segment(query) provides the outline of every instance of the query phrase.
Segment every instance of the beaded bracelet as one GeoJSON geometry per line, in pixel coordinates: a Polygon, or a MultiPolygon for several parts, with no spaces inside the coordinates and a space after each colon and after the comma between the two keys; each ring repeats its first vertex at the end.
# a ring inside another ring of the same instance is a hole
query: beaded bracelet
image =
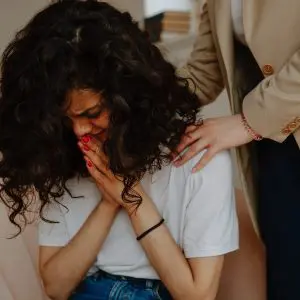
{"type": "Polygon", "coordinates": [[[242,114],[241,112],[242,122],[245,128],[253,139],[256,141],[260,141],[264,138],[263,137],[254,131],[248,123],[243,112],[242,114]]]}

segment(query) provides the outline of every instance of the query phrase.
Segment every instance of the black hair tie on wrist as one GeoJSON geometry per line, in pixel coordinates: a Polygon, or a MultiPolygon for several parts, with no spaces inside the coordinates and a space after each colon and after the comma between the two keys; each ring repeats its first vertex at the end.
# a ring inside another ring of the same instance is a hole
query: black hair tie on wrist
{"type": "Polygon", "coordinates": [[[158,223],[147,230],[141,234],[135,239],[138,241],[139,241],[151,232],[163,224],[165,220],[163,218],[158,222],[160,223],[158,223]]]}

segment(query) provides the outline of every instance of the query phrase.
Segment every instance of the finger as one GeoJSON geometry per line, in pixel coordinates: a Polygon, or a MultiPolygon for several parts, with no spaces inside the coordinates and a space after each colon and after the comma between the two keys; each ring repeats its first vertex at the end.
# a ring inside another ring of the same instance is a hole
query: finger
{"type": "Polygon", "coordinates": [[[198,128],[199,127],[195,125],[192,125],[188,126],[185,132],[185,134],[192,132],[198,128]]]}
{"type": "Polygon", "coordinates": [[[195,142],[189,147],[189,149],[182,154],[179,159],[174,162],[174,164],[177,168],[178,167],[182,165],[191,159],[200,152],[207,148],[208,148],[209,144],[207,141],[202,139],[195,142]]]}
{"type": "Polygon", "coordinates": [[[189,132],[189,131],[193,131],[198,128],[198,127],[203,125],[204,124],[204,120],[202,119],[198,119],[200,120],[196,120],[196,122],[192,125],[188,126],[186,131],[189,132]]]}
{"type": "Polygon", "coordinates": [[[186,130],[185,133],[187,133],[191,132],[195,130],[200,126],[202,126],[204,122],[203,119],[199,119],[201,120],[197,120],[193,125],[189,125],[186,130]]]}
{"type": "Polygon", "coordinates": [[[107,171],[107,164],[103,161],[101,156],[84,145],[80,142],[78,144],[82,151],[85,157],[87,157],[89,161],[91,161],[95,167],[101,171],[102,173],[106,173],[107,171]]]}
{"type": "Polygon", "coordinates": [[[193,167],[192,172],[192,173],[196,173],[197,172],[206,166],[217,153],[218,151],[213,150],[212,148],[208,148],[208,149],[197,164],[193,167]]]}
{"type": "Polygon", "coordinates": [[[102,144],[99,141],[92,137],[87,135],[81,138],[80,141],[85,148],[91,150],[95,152],[102,157],[102,160],[107,161],[107,158],[104,153],[102,148],[102,144]]]}
{"type": "Polygon", "coordinates": [[[84,156],[84,158],[86,162],[87,168],[91,176],[93,177],[97,184],[100,184],[98,185],[103,186],[105,178],[105,176],[93,163],[87,156],[84,156]]]}
{"type": "Polygon", "coordinates": [[[181,141],[176,150],[178,154],[179,153],[183,151],[183,150],[194,143],[201,138],[202,134],[203,131],[201,127],[196,127],[198,128],[193,131],[189,132],[189,133],[184,135],[181,141]]]}

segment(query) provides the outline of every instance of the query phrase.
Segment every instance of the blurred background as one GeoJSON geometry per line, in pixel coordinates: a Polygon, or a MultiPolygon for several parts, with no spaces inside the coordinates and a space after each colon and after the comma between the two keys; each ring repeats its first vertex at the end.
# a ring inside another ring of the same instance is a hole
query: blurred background
{"type": "MultiPolygon", "coordinates": [[[[177,66],[183,65],[191,52],[197,32],[201,10],[204,0],[113,0],[107,1],[121,10],[129,11],[142,28],[148,32],[152,41],[162,49],[167,59],[177,66]]],[[[36,231],[35,225],[29,226],[23,234],[14,239],[6,239],[16,231],[8,222],[5,206],[0,202],[0,300],[45,300],[37,270],[37,254],[36,231]]],[[[226,257],[224,270],[221,281],[220,291],[217,300],[264,300],[264,270],[263,265],[264,257],[263,248],[254,233],[243,197],[242,193],[239,189],[239,181],[236,175],[237,203],[240,222],[241,240],[241,250],[226,257]]],[[[39,10],[52,1],[46,0],[0,0],[0,53],[2,53],[7,44],[17,31],[39,10]]],[[[226,115],[230,113],[226,93],[222,93],[217,101],[205,108],[203,112],[205,117],[226,115]]],[[[233,152],[233,160],[235,163],[235,157],[233,152]]]]}

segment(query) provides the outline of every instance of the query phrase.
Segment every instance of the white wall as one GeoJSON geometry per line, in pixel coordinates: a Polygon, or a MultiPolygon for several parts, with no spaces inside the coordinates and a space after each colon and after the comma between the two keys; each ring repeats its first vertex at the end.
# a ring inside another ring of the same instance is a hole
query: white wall
{"type": "Polygon", "coordinates": [[[26,24],[33,15],[45,5],[49,1],[45,0],[0,0],[0,53],[2,53],[7,44],[15,33],[17,31],[26,24]]]}
{"type": "MultiPolygon", "coordinates": [[[[121,10],[130,12],[130,13],[135,20],[139,22],[141,26],[143,25],[144,15],[144,9],[145,1],[143,0],[104,0],[107,2],[112,5],[121,10]]],[[[149,0],[152,1],[154,0],[149,0]]]]}
{"type": "Polygon", "coordinates": [[[146,17],[149,17],[166,10],[173,11],[189,11],[191,8],[191,1],[189,0],[144,0],[145,4],[145,13],[146,17]]]}
{"type": "MultiPolygon", "coordinates": [[[[12,38],[15,33],[26,24],[37,11],[41,9],[51,1],[49,0],[0,0],[0,55],[8,43],[12,38]]],[[[106,0],[111,4],[122,10],[128,10],[137,21],[142,25],[144,17],[144,6],[143,0],[106,0]]]]}

